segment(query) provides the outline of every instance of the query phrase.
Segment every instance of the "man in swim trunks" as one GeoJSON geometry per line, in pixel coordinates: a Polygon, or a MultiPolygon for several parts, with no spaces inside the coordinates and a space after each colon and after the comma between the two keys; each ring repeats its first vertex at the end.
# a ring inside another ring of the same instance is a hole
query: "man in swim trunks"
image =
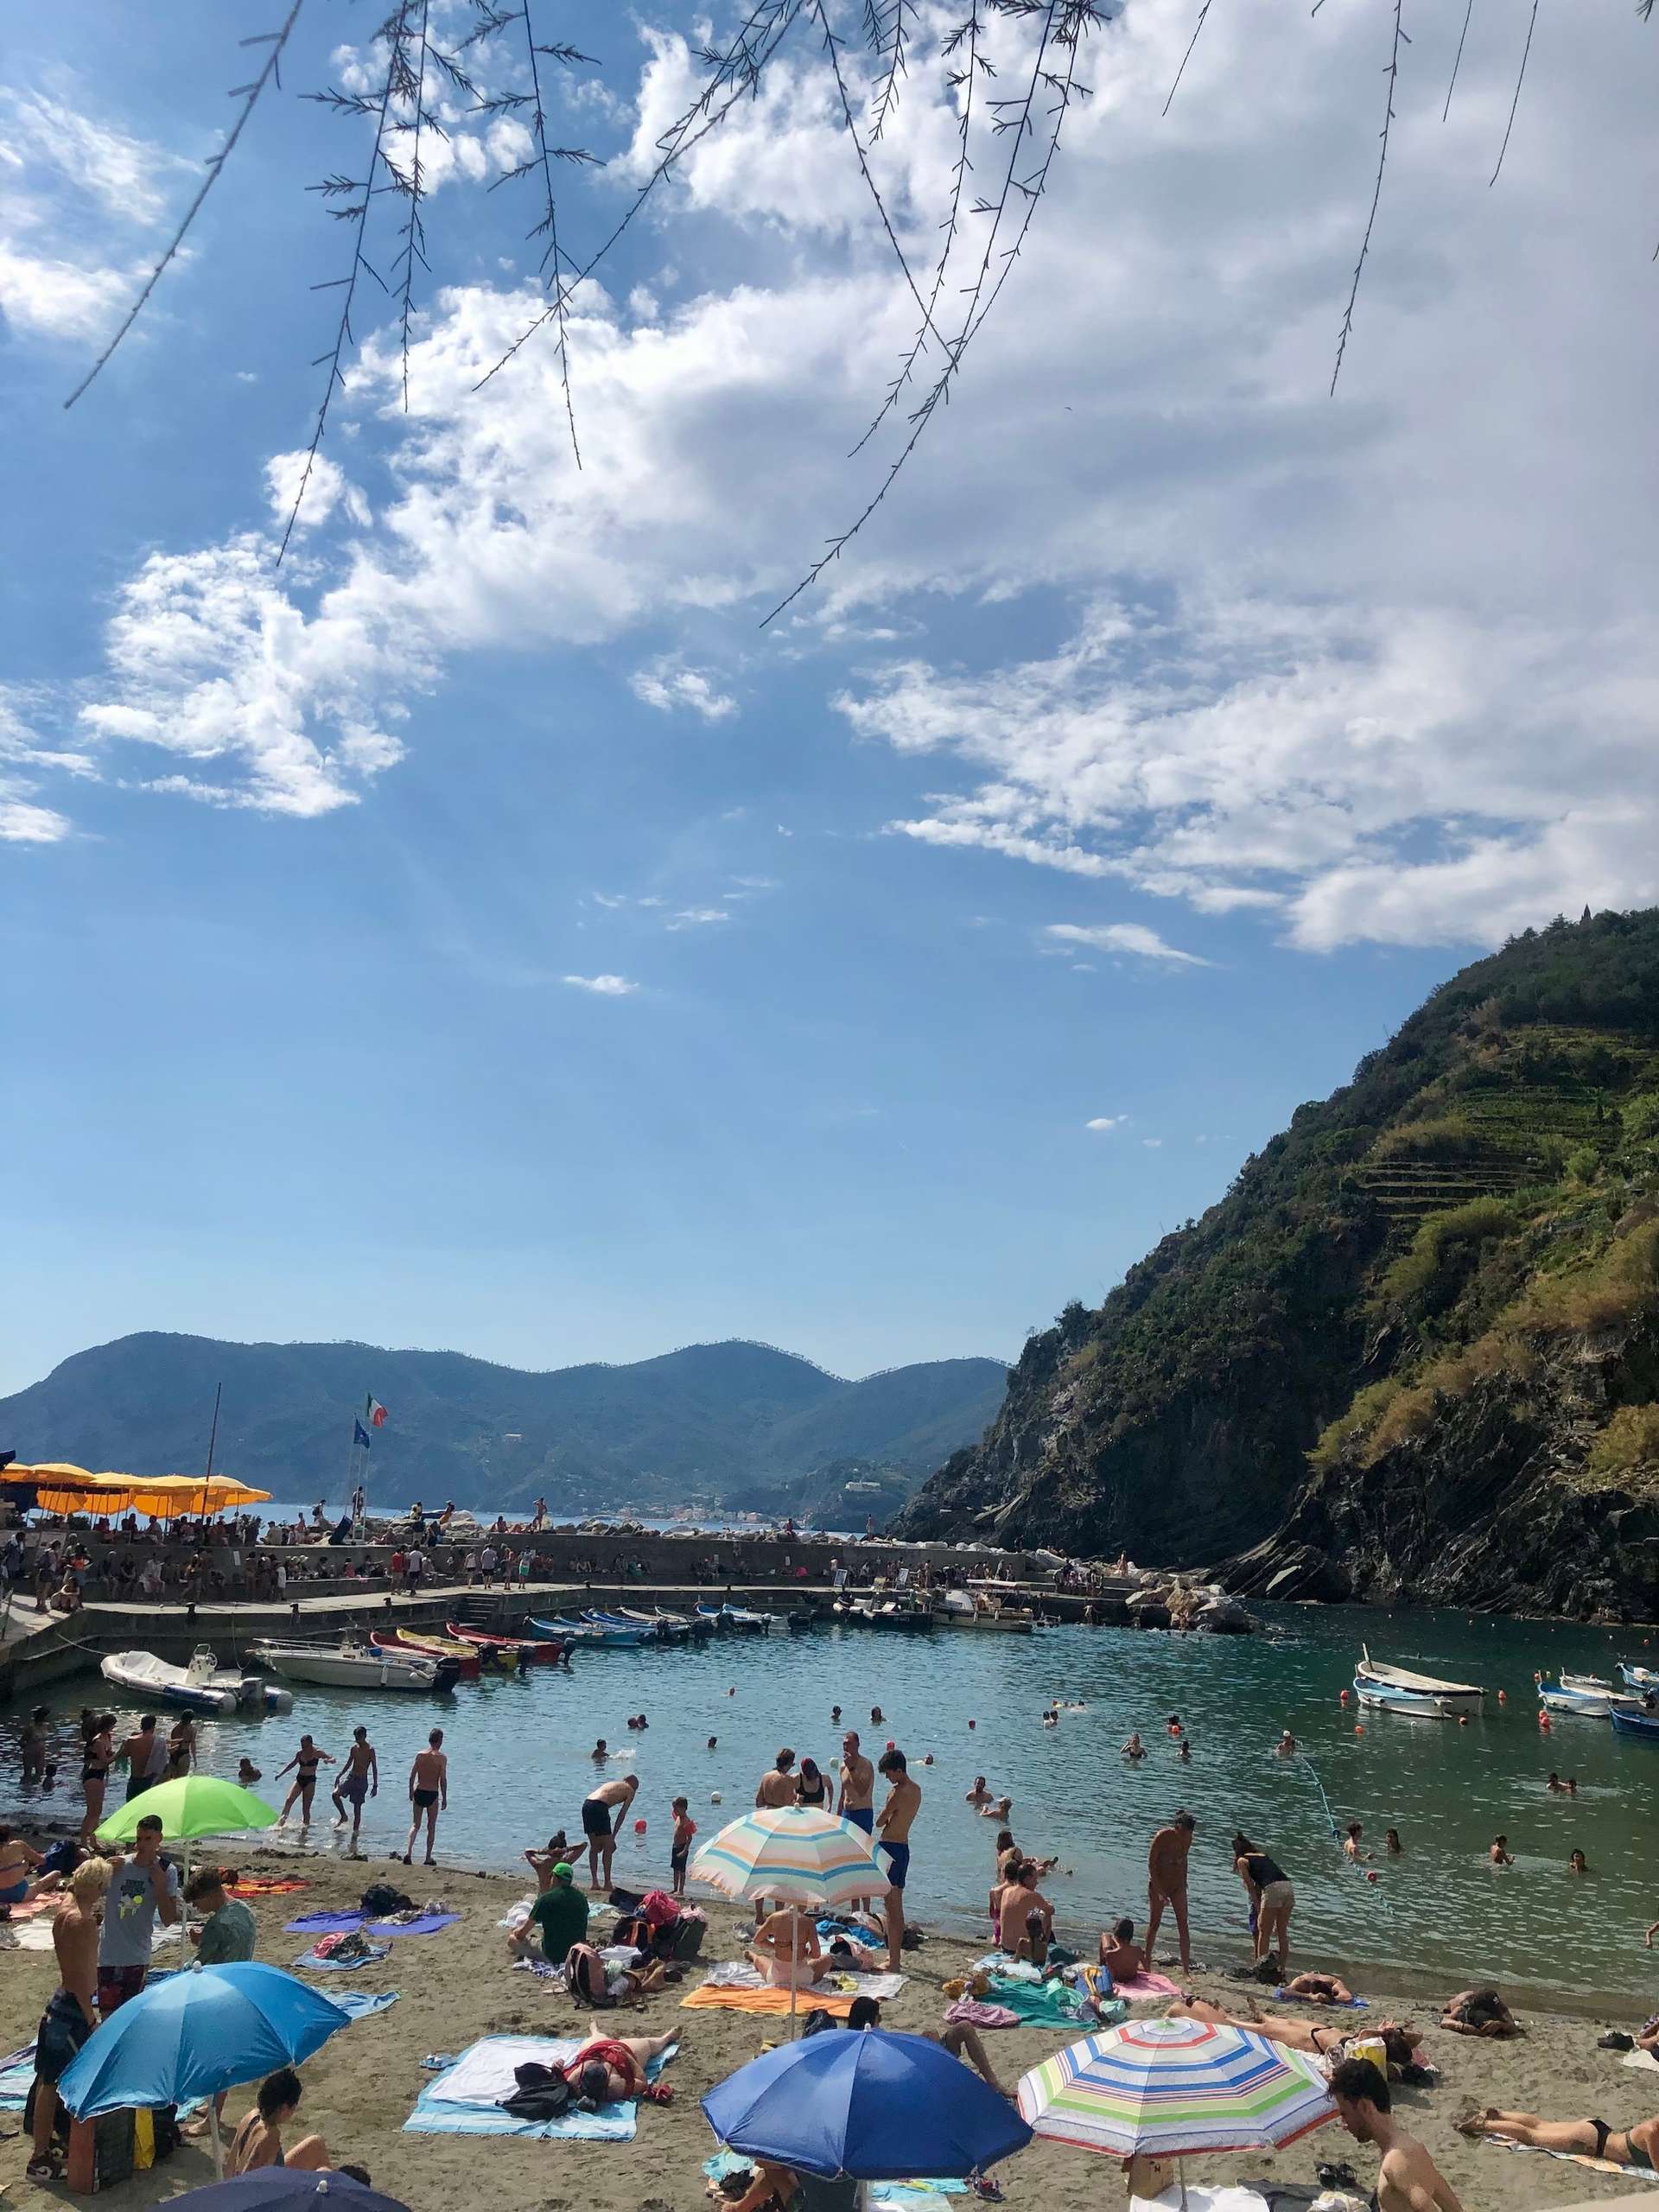
{"type": "Polygon", "coordinates": [[[35,2056],[36,2082],[32,2152],[27,2177],[41,2181],[53,2177],[52,2147],[58,2103],[56,2084],[69,2063],[93,2031],[102,1900],[110,1881],[110,1864],[100,1859],[87,1859],[68,1878],[68,1899],[54,1919],[53,1938],[60,1979],[37,2029],[35,2056]]]}
{"type": "Polygon", "coordinates": [[[1330,2091],[1343,2126],[1357,2140],[1372,2145],[1380,2152],[1381,2163],[1374,2200],[1379,2212],[1463,2212],[1459,2199],[1438,2171],[1425,2147],[1393,2122],[1389,2082],[1370,2060],[1350,2058],[1332,2069],[1330,2091]]]}
{"type": "Polygon", "coordinates": [[[320,1764],[335,1764],[334,1758],[316,1747],[310,1733],[302,1733],[296,1756],[272,1777],[277,1781],[292,1769],[296,1776],[282,1808],[278,1825],[285,1827],[289,1811],[297,1801],[302,1813],[301,1827],[302,1831],[310,1826],[314,1797],[320,1764]]]}
{"type": "Polygon", "coordinates": [[[615,1844],[614,1823],[626,1815],[639,1785],[637,1775],[601,1783],[583,1801],[582,1810],[582,1830],[588,1840],[591,1890],[610,1890],[615,1844]]]}
{"type": "Polygon", "coordinates": [[[839,1765],[840,1783],[836,1812],[868,1834],[874,1833],[874,1770],[872,1762],[861,1753],[858,1732],[849,1730],[842,1737],[842,1755],[839,1765]]]}
{"type": "Polygon", "coordinates": [[[352,1807],[351,1851],[357,1849],[365,1795],[378,1796],[378,1760],[365,1726],[359,1726],[353,1730],[353,1740],[333,1793],[337,1827],[346,1825],[347,1802],[352,1807]]]}
{"type": "Polygon", "coordinates": [[[412,1864],[412,1850],[423,1817],[426,1824],[425,1866],[433,1866],[436,1825],[440,1810],[447,1810],[448,1759],[442,1751],[443,1730],[435,1728],[429,1732],[428,1749],[417,1754],[411,1766],[408,1787],[413,1813],[403,1863],[412,1864]]]}
{"type": "Polygon", "coordinates": [[[138,1730],[124,1741],[118,1758],[127,1764],[128,1771],[125,1796],[128,1802],[143,1793],[165,1770],[168,1755],[165,1738],[158,1737],[155,1714],[143,1714],[138,1730]]]}
{"type": "Polygon", "coordinates": [[[1156,1832],[1150,1844],[1147,1861],[1149,1916],[1145,1950],[1148,1971],[1154,1966],[1156,1935],[1166,1905],[1176,1923],[1182,1973],[1192,1973],[1187,1911],[1187,1864],[1196,1823],[1194,1816],[1183,1809],[1177,1812],[1171,1822],[1156,1832]]]}
{"type": "Polygon", "coordinates": [[[905,1754],[896,1750],[886,1753],[879,1764],[879,1770],[889,1785],[887,1796],[875,1823],[880,1851],[886,1858],[890,1885],[884,1906],[888,1942],[888,1971],[900,1971],[904,1929],[903,1895],[909,1869],[911,1829],[923,1796],[919,1785],[909,1776],[905,1754]]]}

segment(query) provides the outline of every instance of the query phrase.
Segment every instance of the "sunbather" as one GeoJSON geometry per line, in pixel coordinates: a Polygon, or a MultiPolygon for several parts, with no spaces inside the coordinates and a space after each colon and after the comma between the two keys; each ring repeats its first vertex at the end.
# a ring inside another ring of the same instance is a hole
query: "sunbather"
{"type": "Polygon", "coordinates": [[[824,1955],[814,1923],[785,1908],[773,1912],[757,1929],[747,1956],[773,1987],[808,1987],[833,1970],[832,1962],[824,1955]]]}
{"type": "Polygon", "coordinates": [[[1313,1972],[1306,1972],[1299,1974],[1284,1985],[1284,1993],[1312,2001],[1345,2004],[1352,2003],[1353,1993],[1340,1978],[1332,1974],[1313,1972]]]}
{"type": "Polygon", "coordinates": [[[1235,2015],[1205,2000],[1189,1999],[1171,2005],[1169,2017],[1190,2018],[1244,2028],[1284,2046],[1322,2057],[1339,2056],[1349,2037],[1361,2034],[1382,2038],[1390,2067],[1402,2067],[1415,2062],[1422,2032],[1411,2024],[1384,2021],[1361,2030],[1313,2024],[1280,2016],[1263,2016],[1253,2009],[1249,2014],[1235,2015]]]}
{"type": "MultiPolygon", "coordinates": [[[[977,2030],[969,2022],[948,2022],[939,2029],[919,2031],[930,2040],[934,2041],[951,2055],[963,2057],[971,2063],[992,2088],[1001,2094],[1011,2094],[997,2076],[977,2030]]],[[[854,2031],[879,2028],[882,2023],[880,2004],[874,1998],[861,1996],[854,1999],[843,2025],[854,2031]]]]}
{"type": "Polygon", "coordinates": [[[316,2171],[327,2169],[331,2164],[326,2143],[321,2135],[308,2135],[289,2147],[283,2145],[280,2129],[296,2114],[303,2090],[298,2074],[291,2067],[282,2067],[265,2077],[257,2092],[256,2106],[245,2117],[233,2135],[226,2159],[228,2175],[239,2176],[269,2165],[316,2171]]]}
{"type": "Polygon", "coordinates": [[[1621,2132],[1597,2117],[1549,2122],[1533,2113],[1505,2111],[1491,2107],[1453,2123],[1466,2136],[1512,2142],[1541,2150],[1591,2156],[1619,2165],[1651,2172],[1659,2170],[1659,2118],[1649,2119],[1621,2132]]]}
{"type": "Polygon", "coordinates": [[[1111,1974],[1114,1982],[1134,1981],[1147,1971],[1144,1951],[1134,1941],[1135,1922],[1128,1915],[1116,1921],[1111,1929],[1100,1934],[1097,1962],[1111,1974]]]}
{"type": "Polygon", "coordinates": [[[677,2041],[675,2035],[621,2038],[594,2031],[563,2069],[575,2094],[601,2105],[645,2096],[653,2101],[667,2102],[672,2092],[658,2088],[647,2079],[647,2069],[652,2061],[664,2054],[677,2041]]]}
{"type": "Polygon", "coordinates": [[[1496,1991],[1489,1987],[1462,1991],[1446,2004],[1439,2024],[1444,2031],[1461,2035],[1500,2039],[1520,2036],[1525,2032],[1496,1991]]]}

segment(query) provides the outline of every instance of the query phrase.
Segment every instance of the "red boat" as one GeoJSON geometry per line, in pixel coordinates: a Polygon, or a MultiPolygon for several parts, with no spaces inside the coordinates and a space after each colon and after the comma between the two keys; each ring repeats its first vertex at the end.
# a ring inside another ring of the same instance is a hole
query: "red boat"
{"type": "Polygon", "coordinates": [[[376,1649],[405,1654],[411,1652],[435,1658],[452,1661],[459,1667],[459,1679],[478,1680],[483,1669],[480,1652],[444,1637],[422,1636],[419,1632],[407,1633],[396,1630],[371,1631],[370,1641],[376,1649]]]}
{"type": "Polygon", "coordinates": [[[526,1639],[486,1632],[450,1621],[446,1623],[446,1632],[450,1637],[476,1647],[490,1647],[504,1652],[525,1655],[533,1662],[557,1662],[563,1657],[564,1646],[557,1641],[526,1639]]]}

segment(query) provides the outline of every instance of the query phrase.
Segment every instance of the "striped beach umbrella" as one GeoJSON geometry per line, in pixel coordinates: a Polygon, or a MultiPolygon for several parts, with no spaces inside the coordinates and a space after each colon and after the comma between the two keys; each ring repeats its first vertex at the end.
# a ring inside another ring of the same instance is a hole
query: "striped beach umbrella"
{"type": "Polygon", "coordinates": [[[1286,2145],[1338,2116],[1318,2061],[1240,2027],[1184,2018],[1133,2022],[1074,2043],[1027,2074],[1018,2084],[1018,2109],[1039,2135],[1116,2157],[1168,2158],[1286,2145]]]}
{"type": "Polygon", "coordinates": [[[688,1873],[737,1899],[773,1898],[798,1906],[827,1906],[884,1893],[889,1885],[887,1875],[874,1855],[870,1837],[855,1823],[817,1809],[799,1807],[754,1809],[733,1821],[701,1847],[690,1862],[688,1873]]]}
{"type": "MultiPolygon", "coordinates": [[[[870,1838],[858,1825],[816,1808],[755,1808],[727,1825],[697,1851],[687,1872],[736,1899],[774,1898],[791,1907],[795,1928],[794,1952],[798,1960],[800,1909],[848,1904],[885,1893],[889,1885],[887,1873],[874,1854],[870,1838]]],[[[790,2017],[793,2028],[798,1986],[791,1974],[790,2017]]]]}

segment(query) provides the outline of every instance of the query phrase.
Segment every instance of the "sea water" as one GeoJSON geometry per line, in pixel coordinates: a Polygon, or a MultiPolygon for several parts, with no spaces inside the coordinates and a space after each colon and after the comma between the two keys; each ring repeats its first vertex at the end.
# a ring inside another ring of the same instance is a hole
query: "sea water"
{"type": "MultiPolygon", "coordinates": [[[[1295,1884],[1293,1955],[1303,1965],[1389,1970],[1446,1992],[1479,1980],[1572,1993],[1659,1993],[1659,1955],[1643,1948],[1642,1929],[1659,1911],[1650,1858],[1659,1746],[1615,1737],[1607,1721],[1558,1718],[1548,1735],[1538,1728],[1534,1669],[1612,1673],[1618,1656],[1655,1660],[1641,1635],[1484,1616],[1276,1607],[1261,1637],[1223,1639],[1076,1626],[1014,1636],[943,1630],[916,1634],[829,1626],[802,1633],[575,1654],[572,1672],[538,1666],[520,1678],[463,1683],[443,1697],[296,1688],[291,1715],[199,1720],[201,1767],[232,1777],[244,1751],[263,1770],[262,1795],[280,1805],[278,1774],[306,1729],[339,1758],[364,1721],[380,1755],[381,1790],[365,1812],[364,1846],[377,1859],[404,1848],[410,1762],[437,1724],[450,1758],[450,1808],[439,1824],[440,1864],[506,1866],[560,1826],[578,1835],[581,1799],[600,1777],[637,1773],[641,1787],[616,1852],[615,1879],[639,1889],[666,1879],[671,1797],[686,1794],[702,1839],[753,1802],[757,1781],[782,1745],[830,1768],[840,1747],[834,1704],[874,1758],[897,1743],[924,1792],[913,1836],[908,1908],[924,1926],[983,1932],[996,1829],[963,1802],[976,1774],[1014,1800],[1011,1826],[1022,1847],[1060,1860],[1046,1886],[1062,1937],[1091,1951],[1096,1929],[1121,1912],[1145,1920],[1147,1839],[1180,1807],[1198,1816],[1190,1878],[1195,1956],[1214,1966],[1246,1956],[1246,1904],[1226,1847],[1236,1827],[1274,1854],[1295,1884]],[[1376,1657],[1489,1686],[1485,1713],[1468,1726],[1363,1713],[1339,1702],[1364,1640],[1376,1657]],[[1333,1831],[1359,1818],[1377,1880],[1345,1861],[1333,1831]],[[1499,1831],[1517,1863],[1495,1870],[1484,1854],[1499,1831]],[[1549,1770],[1577,1778],[1574,1799],[1547,1792],[1549,1770]],[[1572,1849],[1584,1849],[1592,1872],[1579,1879],[1566,1871],[1572,1849]],[[1139,1764],[1120,1754],[1132,1728],[1148,1747],[1139,1764]],[[1382,1856],[1386,1827],[1400,1829],[1405,1856],[1382,1856]],[[1287,1726],[1303,1747],[1294,1760],[1274,1753],[1287,1726]],[[1052,1699],[1084,1707],[1043,1726],[1052,1699]],[[1165,1731],[1179,1714],[1191,1760],[1165,1731]]],[[[16,1711],[0,1718],[0,1804],[30,1822],[16,1786],[16,1711]]],[[[52,1702],[67,1721],[103,1688],[93,1676],[60,1686],[52,1702]]],[[[325,1785],[318,1790],[312,1842],[337,1849],[325,1785]]],[[[48,1806],[61,1815],[79,1795],[61,1779],[48,1806]]],[[[106,1700],[128,1720],[130,1700],[106,1700]]]]}

